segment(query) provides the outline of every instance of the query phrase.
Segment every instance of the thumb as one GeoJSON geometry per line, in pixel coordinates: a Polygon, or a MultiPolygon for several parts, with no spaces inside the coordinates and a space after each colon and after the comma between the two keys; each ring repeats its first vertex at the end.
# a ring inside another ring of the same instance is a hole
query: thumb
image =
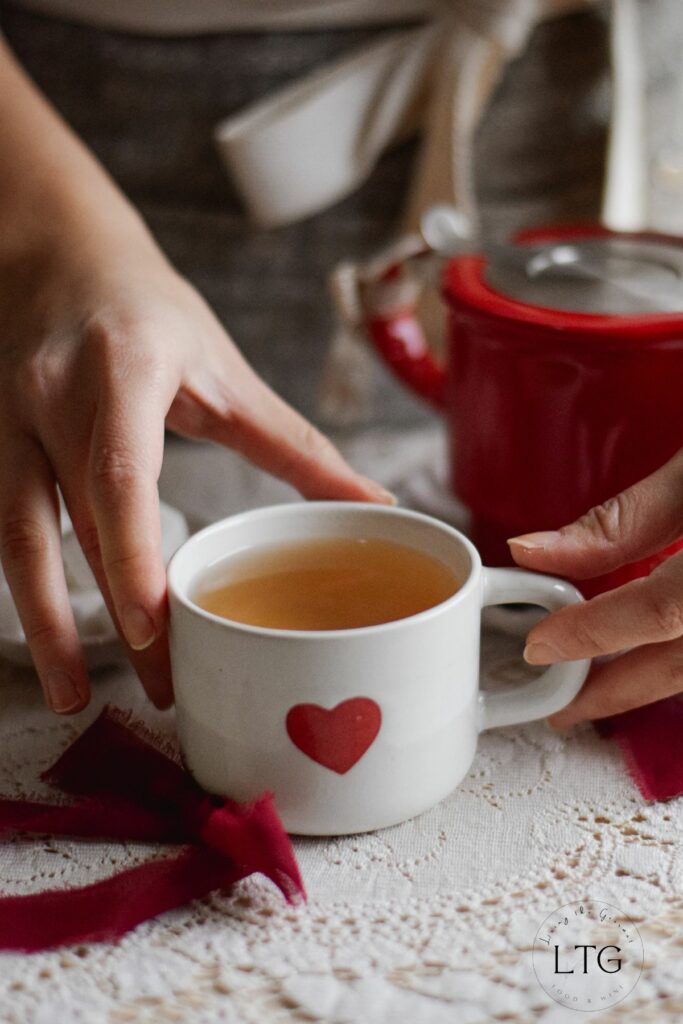
{"type": "Polygon", "coordinates": [[[650,476],[589,511],[576,521],[558,530],[533,533],[511,538],[508,542],[514,561],[521,566],[578,579],[600,576],[662,550],[683,536],[683,448],[670,461],[650,476]]]}

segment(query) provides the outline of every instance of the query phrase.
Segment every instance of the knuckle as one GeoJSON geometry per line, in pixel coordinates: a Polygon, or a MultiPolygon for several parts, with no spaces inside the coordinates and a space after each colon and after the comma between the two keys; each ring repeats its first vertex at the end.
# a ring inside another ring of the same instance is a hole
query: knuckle
{"type": "Polygon", "coordinates": [[[52,394],[53,386],[56,376],[56,369],[51,358],[45,351],[41,350],[30,355],[17,366],[15,372],[15,378],[17,394],[26,396],[29,402],[41,401],[52,394]]]}
{"type": "MultiPolygon", "coordinates": [[[[592,657],[597,656],[605,652],[607,646],[587,611],[585,615],[581,615],[576,618],[573,624],[574,642],[576,650],[581,651],[581,657],[592,657]]],[[[587,605],[582,607],[587,609],[587,605]]]]}
{"type": "Polygon", "coordinates": [[[139,471],[139,465],[133,454],[127,451],[121,444],[105,441],[96,445],[93,450],[91,464],[92,477],[96,489],[107,494],[118,493],[134,484],[138,477],[139,471]]]}
{"type": "Polygon", "coordinates": [[[628,516],[627,503],[624,494],[619,494],[590,510],[586,517],[580,521],[585,526],[600,539],[611,545],[617,544],[622,538],[628,526],[627,522],[628,516]]]}
{"type": "MultiPolygon", "coordinates": [[[[196,398],[186,389],[181,389],[173,400],[166,418],[167,425],[172,429],[184,435],[197,437],[208,434],[212,418],[210,414],[196,398]]],[[[230,423],[223,420],[223,427],[227,432],[230,428],[230,423]]]]}
{"type": "Polygon", "coordinates": [[[29,624],[24,630],[27,641],[29,645],[38,645],[42,647],[54,646],[58,646],[64,638],[63,630],[57,624],[50,621],[42,621],[34,624],[29,624]]]}
{"type": "Polygon", "coordinates": [[[93,318],[84,326],[82,338],[86,354],[92,360],[100,377],[106,385],[134,375],[136,380],[144,380],[146,387],[154,386],[162,380],[166,364],[160,347],[156,341],[156,334],[148,322],[131,314],[124,322],[109,323],[102,317],[93,318]]]}
{"type": "Polygon", "coordinates": [[[119,353],[125,340],[125,332],[106,322],[106,318],[102,316],[97,316],[91,318],[82,328],[82,341],[87,352],[97,359],[107,363],[119,353]]]}
{"type": "Polygon", "coordinates": [[[249,430],[251,404],[247,399],[224,373],[208,364],[199,362],[189,368],[183,382],[174,399],[174,407],[184,407],[185,411],[196,417],[201,417],[205,423],[219,418],[224,429],[235,435],[249,430]]]}
{"type": "Polygon", "coordinates": [[[29,516],[19,516],[5,520],[0,526],[0,552],[3,562],[12,566],[19,565],[24,562],[38,558],[46,553],[49,543],[48,538],[41,524],[29,516]]]}
{"type": "Polygon", "coordinates": [[[147,553],[141,549],[127,552],[115,554],[107,558],[103,564],[106,571],[121,569],[128,570],[138,565],[144,561],[147,553]]]}
{"type": "Polygon", "coordinates": [[[228,387],[222,387],[220,381],[211,381],[209,386],[194,390],[186,390],[179,396],[186,415],[196,418],[204,429],[215,421],[219,421],[223,431],[238,444],[249,434],[250,424],[249,414],[235,398],[228,387]]]}
{"type": "Polygon", "coordinates": [[[577,523],[594,538],[618,550],[638,526],[638,522],[646,512],[640,490],[637,485],[622,492],[589,510],[577,523]]]}
{"type": "Polygon", "coordinates": [[[683,600],[680,596],[667,592],[662,593],[654,592],[650,597],[650,614],[658,635],[663,639],[674,639],[683,635],[683,600]]]}
{"type": "Polygon", "coordinates": [[[145,389],[148,394],[160,392],[165,385],[168,365],[159,352],[154,348],[137,351],[129,371],[134,374],[137,380],[144,382],[145,389]]]}

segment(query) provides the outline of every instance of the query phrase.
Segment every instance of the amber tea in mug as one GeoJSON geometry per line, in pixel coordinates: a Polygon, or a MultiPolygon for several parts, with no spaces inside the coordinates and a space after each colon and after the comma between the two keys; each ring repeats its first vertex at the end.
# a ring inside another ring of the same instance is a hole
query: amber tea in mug
{"type": "Polygon", "coordinates": [[[450,568],[432,556],[401,544],[372,538],[326,538],[267,547],[233,556],[215,569],[211,581],[206,580],[197,587],[193,600],[204,610],[233,621],[268,628],[313,631],[348,629],[376,625],[409,617],[448,600],[459,588],[459,582],[450,568]]]}

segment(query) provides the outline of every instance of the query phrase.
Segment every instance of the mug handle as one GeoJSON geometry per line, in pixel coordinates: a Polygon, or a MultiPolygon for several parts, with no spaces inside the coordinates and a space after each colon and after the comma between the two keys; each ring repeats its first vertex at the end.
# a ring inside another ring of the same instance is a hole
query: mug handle
{"type": "MultiPolygon", "coordinates": [[[[590,659],[563,663],[551,666],[539,677],[501,692],[479,692],[480,706],[479,731],[544,718],[562,709],[574,698],[581,688],[589,671],[590,659]]],[[[561,579],[514,569],[499,569],[483,568],[483,594],[482,607],[508,603],[525,603],[534,604],[553,612],[565,606],[583,601],[581,594],[573,585],[561,579]]]]}

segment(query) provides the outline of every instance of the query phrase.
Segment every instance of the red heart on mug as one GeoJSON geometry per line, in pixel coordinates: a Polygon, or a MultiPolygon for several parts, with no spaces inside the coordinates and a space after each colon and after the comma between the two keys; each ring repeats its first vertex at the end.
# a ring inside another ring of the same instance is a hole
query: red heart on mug
{"type": "Polygon", "coordinates": [[[289,737],[299,750],[317,763],[340,774],[346,773],[360,760],[376,738],[381,725],[381,709],[374,700],[362,696],[346,700],[330,709],[314,704],[301,704],[293,706],[287,714],[286,727],[289,737]]]}

